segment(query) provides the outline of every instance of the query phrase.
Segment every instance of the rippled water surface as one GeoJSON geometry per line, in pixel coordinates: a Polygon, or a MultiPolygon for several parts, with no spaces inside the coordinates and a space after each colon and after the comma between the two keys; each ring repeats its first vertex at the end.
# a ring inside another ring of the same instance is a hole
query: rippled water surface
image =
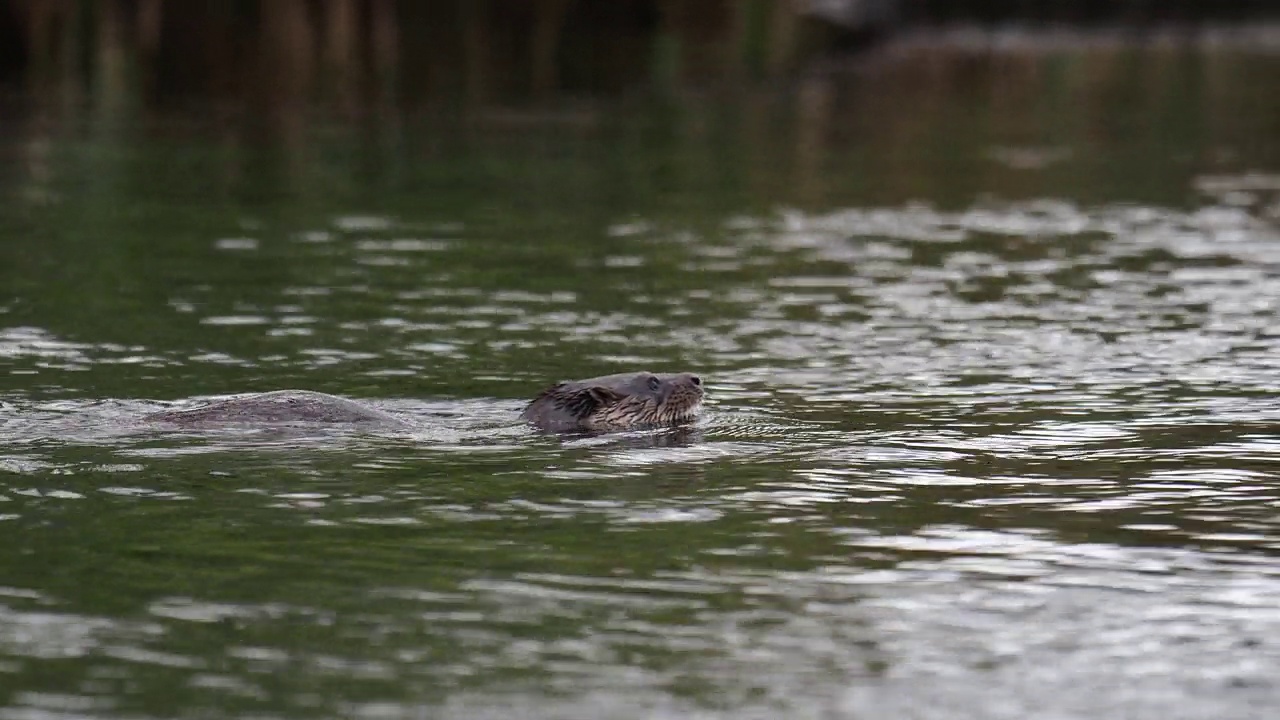
{"type": "Polygon", "coordinates": [[[0,718],[144,717],[1269,718],[1280,708],[1280,148],[1274,55],[1140,60],[1102,87],[1069,89],[986,62],[932,94],[934,120],[919,118],[920,97],[882,95],[913,68],[800,89],[800,98],[825,97],[818,111],[788,115],[789,100],[646,110],[604,107],[591,123],[331,126],[268,140],[216,135],[188,118],[158,118],[125,135],[33,113],[5,138],[0,219],[0,657],[0,718]],[[698,371],[711,393],[706,415],[691,427],[590,437],[540,436],[516,420],[524,400],[552,381],[635,368],[698,371]],[[345,428],[216,428],[175,433],[137,422],[145,412],[210,396],[293,386],[344,394],[414,419],[420,430],[382,433],[345,428]],[[892,120],[881,127],[850,109],[870,105],[892,120]]]}

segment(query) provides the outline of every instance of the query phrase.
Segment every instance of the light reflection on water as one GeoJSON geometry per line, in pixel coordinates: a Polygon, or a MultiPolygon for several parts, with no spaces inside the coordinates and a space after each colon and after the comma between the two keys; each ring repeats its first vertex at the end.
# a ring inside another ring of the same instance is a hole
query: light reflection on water
{"type": "Polygon", "coordinates": [[[460,224],[421,227],[388,215],[336,216],[321,226],[220,236],[209,244],[211,275],[286,257],[283,275],[235,287],[200,279],[173,289],[164,311],[213,334],[167,346],[81,341],[29,324],[0,328],[0,357],[15,378],[0,410],[0,525],[13,549],[0,563],[0,687],[13,688],[0,717],[179,716],[214,707],[231,714],[406,716],[430,704],[441,717],[547,716],[728,717],[1031,717],[1050,703],[1062,717],[1261,717],[1280,702],[1280,601],[1276,302],[1280,301],[1280,235],[1275,224],[1274,175],[1202,177],[1199,207],[987,200],[954,212],[921,204],[736,215],[700,231],[644,218],[620,219],[574,249],[551,250],[534,273],[529,251],[460,224]],[[692,428],[594,437],[540,436],[515,421],[522,401],[551,380],[633,366],[696,368],[710,386],[707,415],[692,428]],[[315,379],[421,422],[420,433],[244,428],[164,434],[134,424],[135,417],[181,397],[305,384],[315,379]]]}
{"type": "MultiPolygon", "coordinates": [[[[115,686],[95,679],[97,666],[136,683],[151,666],[178,680],[187,702],[300,700],[307,679],[340,678],[353,694],[387,692],[420,702],[446,696],[445,715],[483,715],[507,698],[535,692],[565,716],[587,717],[620,700],[651,704],[654,716],[681,715],[699,707],[774,708],[792,717],[898,716],[923,703],[961,708],[959,717],[1027,717],[1049,693],[1061,711],[1143,713],[1173,709],[1177,717],[1237,716],[1275,701],[1280,594],[1279,492],[1274,488],[1275,346],[1271,336],[1280,246],[1272,226],[1236,209],[1082,208],[1056,201],[944,214],[917,206],[735,221],[722,237],[691,240],[687,274],[727,273],[727,291],[687,299],[715,306],[705,322],[675,322],[638,300],[606,313],[575,309],[576,294],[440,289],[431,297],[467,301],[443,306],[401,296],[396,316],[325,329],[339,339],[380,331],[405,336],[400,354],[440,356],[484,339],[472,331],[544,334],[567,326],[610,356],[639,336],[659,346],[688,345],[708,374],[714,404],[690,437],[646,433],[574,440],[538,437],[515,423],[516,400],[381,401],[437,430],[397,441],[322,432],[311,438],[250,429],[199,438],[100,434],[102,422],[123,424],[155,403],[18,402],[6,412],[6,522],[38,523],[59,505],[94,504],[98,513],[164,501],[219,507],[226,492],[264,521],[300,532],[425,532],[412,553],[371,546],[363,563],[340,551],[261,558],[302,588],[318,581],[289,565],[333,562],[335,580],[314,600],[296,592],[259,604],[196,579],[193,595],[160,595],[138,621],[77,614],[75,598],[15,587],[4,599],[3,645],[16,678],[55,658],[92,659],[65,694],[27,693],[14,702],[31,710],[112,715],[115,686]],[[198,478],[176,463],[202,455],[207,479],[170,484],[163,476],[198,478]],[[232,642],[191,638],[209,624],[236,627],[232,642]],[[469,692],[495,683],[505,687],[494,702],[469,692]],[[309,627],[308,636],[288,637],[279,626],[309,627]],[[273,690],[263,673],[293,677],[273,690]],[[66,419],[90,414],[79,435],[66,419]],[[61,421],[59,434],[31,427],[61,421]]],[[[165,358],[150,349],[68,343],[32,327],[3,334],[4,355],[39,371],[133,360],[152,366],[218,361],[205,354],[165,358]]],[[[239,324],[206,302],[204,323],[278,326],[325,324],[305,286],[288,291],[295,301],[239,324]]],[[[313,368],[389,360],[381,350],[306,346],[282,361],[313,368]]],[[[362,278],[346,292],[376,294],[370,253],[421,250],[416,241],[358,240],[347,251],[362,278]]],[[[235,564],[263,550],[224,550],[235,564]]]]}

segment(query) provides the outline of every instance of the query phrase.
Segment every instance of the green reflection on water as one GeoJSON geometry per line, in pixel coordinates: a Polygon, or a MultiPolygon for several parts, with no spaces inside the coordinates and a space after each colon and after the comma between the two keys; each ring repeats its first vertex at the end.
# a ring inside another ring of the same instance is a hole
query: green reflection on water
{"type": "Polygon", "coordinates": [[[377,282],[363,298],[343,295],[323,307],[333,323],[377,319],[395,293],[442,283],[455,287],[571,292],[592,308],[627,307],[630,295],[686,290],[694,276],[668,271],[688,259],[675,247],[662,245],[620,274],[599,269],[620,247],[609,230],[638,219],[656,233],[689,232],[715,237],[727,216],[767,213],[781,207],[822,208],[924,201],[944,207],[964,207],[979,198],[1056,197],[1090,203],[1134,202],[1178,206],[1190,201],[1190,179],[1205,171],[1275,162],[1276,100],[1250,89],[1274,85],[1276,67],[1267,57],[1196,51],[1116,49],[1089,53],[933,58],[927,50],[871,75],[804,80],[788,93],[611,105],[529,113],[495,110],[456,121],[377,115],[353,124],[304,115],[248,120],[141,114],[102,136],[99,124],[72,114],[31,113],[7,146],[18,161],[7,183],[3,275],[9,324],[30,324],[85,343],[111,342],[179,352],[201,347],[259,358],[290,350],[288,342],[262,340],[261,328],[209,328],[173,311],[168,302],[177,299],[257,310],[285,303],[284,289],[377,282]],[[444,256],[420,256],[365,277],[352,273],[344,248],[370,229],[334,230],[349,215],[383,221],[373,238],[437,238],[451,243],[444,256]],[[321,231],[336,235],[335,250],[320,252],[296,240],[321,231]],[[217,249],[218,240],[249,238],[258,249],[241,253],[217,249]]]}
{"type": "MultiPolygon", "coordinates": [[[[1280,105],[1275,57],[1157,50],[912,58],[848,77],[814,76],[781,93],[604,102],[537,114],[497,109],[460,118],[389,115],[348,122],[300,114],[250,120],[140,112],[106,120],[31,106],[1,152],[16,159],[0,183],[0,328],[8,329],[0,395],[9,401],[167,398],[294,386],[380,398],[515,399],[556,378],[595,374],[608,364],[687,366],[708,374],[751,367],[751,356],[722,359],[678,331],[720,332],[755,309],[722,296],[786,277],[848,273],[848,265],[783,254],[716,273],[689,269],[708,260],[687,236],[729,245],[731,223],[793,207],[809,211],[915,203],[962,210],[989,196],[1193,208],[1193,178],[1207,172],[1275,169],[1280,105]]],[[[788,669],[832,695],[852,677],[876,678],[888,663],[856,620],[814,631],[814,607],[857,607],[863,590],[786,594],[794,572],[899,570],[925,588],[958,581],[946,551],[857,547],[862,534],[901,538],[934,527],[989,531],[1008,544],[1046,536],[1067,546],[1111,543],[1115,552],[1187,545],[1187,532],[1268,529],[1242,495],[1160,511],[1186,534],[1123,527],[1154,523],[1144,507],[1102,514],[982,504],[1040,492],[1046,500],[1098,500],[1157,469],[1219,469],[1218,460],[1057,458],[998,448],[898,464],[921,473],[911,484],[885,473],[843,484],[814,452],[858,451],[859,429],[959,440],[976,427],[1005,433],[1062,418],[1052,407],[997,407],[986,416],[954,414],[945,404],[857,407],[813,400],[783,379],[751,387],[760,407],[831,430],[834,441],[786,427],[782,439],[720,429],[714,441],[647,455],[640,449],[519,439],[487,456],[480,430],[463,449],[372,441],[180,453],[182,439],[62,444],[52,435],[4,448],[4,460],[41,461],[43,470],[5,473],[0,583],[17,590],[3,620],[11,627],[47,628],[8,642],[5,691],[81,694],[111,703],[101,714],[175,715],[201,708],[324,717],[360,701],[434,702],[457,688],[571,695],[576,682],[628,688],[621,668],[642,668],[641,694],[667,692],[717,710],[781,691],[767,679],[788,669]],[[850,643],[818,659],[783,642],[793,634],[808,651],[834,634],[850,643]],[[767,644],[766,669],[733,652],[767,644]],[[691,589],[627,584],[648,580],[705,584],[691,589]],[[728,672],[694,659],[730,657],[728,672]]],[[[1090,252],[1109,238],[1086,234],[1043,249],[978,235],[964,250],[1020,262],[1090,252]]],[[[1112,439],[1118,450],[1248,440],[1255,426],[1112,439]]],[[[1020,279],[995,277],[956,293],[973,304],[997,300],[1020,279]]],[[[956,248],[914,247],[904,266],[936,270],[956,248]]],[[[1090,287],[1090,267],[1057,275],[1056,291],[1090,287]]],[[[783,319],[820,323],[820,303],[800,303],[783,319]]],[[[1265,474],[1265,461],[1241,455],[1231,467],[1265,474]]],[[[1172,258],[1131,259],[1136,273],[1172,258]]],[[[1097,423],[1133,417],[1114,410],[1090,416],[1097,423]]]]}

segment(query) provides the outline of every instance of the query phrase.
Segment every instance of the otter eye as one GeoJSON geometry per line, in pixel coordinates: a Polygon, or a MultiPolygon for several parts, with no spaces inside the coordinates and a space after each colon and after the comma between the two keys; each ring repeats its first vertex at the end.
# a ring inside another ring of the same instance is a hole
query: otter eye
{"type": "Polygon", "coordinates": [[[659,389],[661,383],[659,379],[655,376],[650,376],[647,381],[648,386],[650,390],[655,391],[659,389]]]}

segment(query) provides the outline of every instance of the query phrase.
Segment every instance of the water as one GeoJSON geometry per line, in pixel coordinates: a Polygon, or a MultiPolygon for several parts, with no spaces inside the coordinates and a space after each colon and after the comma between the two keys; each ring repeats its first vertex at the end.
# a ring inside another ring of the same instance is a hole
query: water
{"type": "Polygon", "coordinates": [[[900,57],[864,75],[819,77],[779,95],[612,103],[517,122],[496,117],[223,123],[171,112],[124,124],[88,113],[25,110],[3,138],[0,231],[0,718],[145,717],[1266,718],[1280,705],[1280,492],[1277,488],[1280,344],[1280,175],[1274,54],[1156,52],[984,58],[951,65],[900,57]],[[523,402],[550,381],[638,367],[699,372],[711,393],[707,414],[694,427],[576,439],[537,435],[515,420],[523,402]],[[137,425],[139,414],[191,398],[291,386],[345,394],[422,421],[416,434],[246,428],[174,434],[137,425]]]}

